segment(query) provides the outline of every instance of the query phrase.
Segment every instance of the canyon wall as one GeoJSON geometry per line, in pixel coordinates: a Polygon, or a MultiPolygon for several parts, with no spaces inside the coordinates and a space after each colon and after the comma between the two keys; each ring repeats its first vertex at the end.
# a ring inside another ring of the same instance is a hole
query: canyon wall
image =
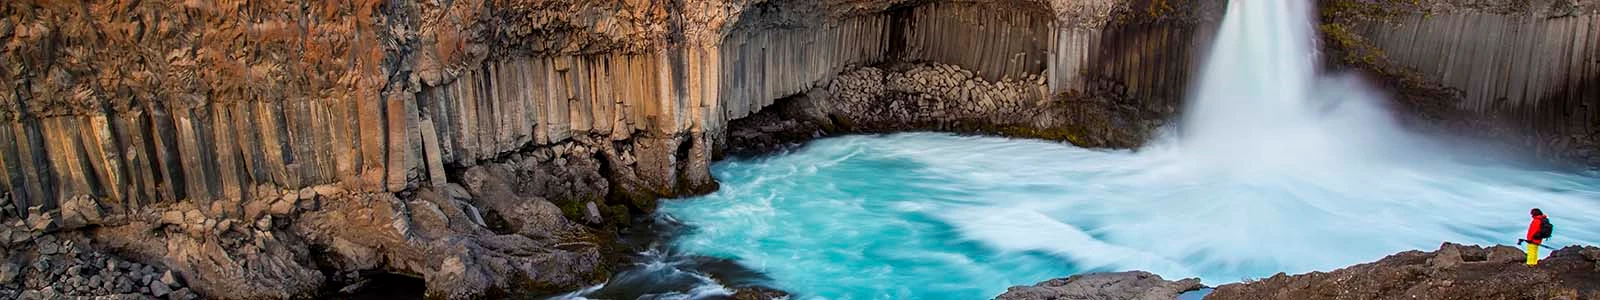
{"type": "Polygon", "coordinates": [[[718,101],[723,109],[719,117],[705,122],[712,128],[720,128],[730,120],[742,118],[771,105],[779,99],[810,90],[851,65],[868,65],[884,61],[889,46],[891,31],[890,17],[883,14],[873,14],[845,16],[831,21],[826,11],[816,7],[801,7],[805,2],[792,2],[783,4],[766,4],[744,15],[721,42],[717,78],[721,80],[718,101]]]}
{"type": "Polygon", "coordinates": [[[1325,20],[1338,26],[1323,26],[1339,39],[1329,44],[1351,44],[1376,50],[1345,58],[1354,65],[1388,64],[1390,68],[1374,68],[1377,72],[1417,81],[1440,90],[1430,97],[1460,113],[1454,114],[1477,124],[1485,138],[1512,143],[1514,149],[1534,152],[1543,157],[1592,165],[1600,163],[1600,147],[1595,136],[1600,133],[1600,109],[1595,108],[1600,100],[1600,1],[1576,0],[1541,0],[1537,1],[1485,1],[1466,3],[1455,1],[1420,1],[1409,3],[1386,3],[1373,7],[1339,1],[1325,1],[1325,20]],[[1339,18],[1340,10],[1360,11],[1358,18],[1339,18]]]}
{"type": "Polygon", "coordinates": [[[894,59],[905,61],[929,61],[947,63],[964,67],[974,71],[985,80],[993,81],[1039,74],[1044,70],[1050,46],[1053,19],[1046,7],[1039,3],[1012,1],[990,1],[986,2],[939,2],[907,8],[894,12],[899,43],[887,54],[894,59]]]}

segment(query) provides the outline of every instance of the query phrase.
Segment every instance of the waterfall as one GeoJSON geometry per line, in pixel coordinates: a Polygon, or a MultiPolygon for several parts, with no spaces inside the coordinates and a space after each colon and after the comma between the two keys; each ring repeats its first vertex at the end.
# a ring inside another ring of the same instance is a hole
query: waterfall
{"type": "Polygon", "coordinates": [[[1399,129],[1374,95],[1354,77],[1320,75],[1313,22],[1314,5],[1304,0],[1268,1],[1230,1],[1226,14],[1192,93],[1182,125],[1181,148],[1197,160],[1225,163],[1229,170],[1325,170],[1332,164],[1346,164],[1354,160],[1370,160],[1373,155],[1394,155],[1393,145],[1413,143],[1399,129]]]}

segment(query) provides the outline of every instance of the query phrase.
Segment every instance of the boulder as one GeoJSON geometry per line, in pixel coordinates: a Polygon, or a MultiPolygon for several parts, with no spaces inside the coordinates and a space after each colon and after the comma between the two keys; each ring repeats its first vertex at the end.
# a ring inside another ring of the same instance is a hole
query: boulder
{"type": "Polygon", "coordinates": [[[36,244],[38,248],[39,254],[44,255],[53,255],[57,254],[61,252],[58,245],[52,242],[48,241],[42,241],[36,244]]]}
{"type": "Polygon", "coordinates": [[[151,281],[148,285],[151,294],[157,297],[162,297],[168,295],[172,291],[169,285],[159,281],[151,281]]]}
{"type": "Polygon", "coordinates": [[[184,213],[186,223],[196,225],[203,225],[207,219],[201,211],[197,209],[191,209],[184,213]]]}
{"type": "Polygon", "coordinates": [[[181,285],[177,276],[172,271],[168,270],[163,273],[160,278],[160,281],[165,284],[172,287],[176,287],[181,285]]]}
{"type": "Polygon", "coordinates": [[[34,231],[43,232],[54,231],[57,227],[56,219],[53,215],[54,211],[43,211],[43,207],[37,205],[29,208],[27,221],[28,227],[34,231]]]}
{"type": "Polygon", "coordinates": [[[790,294],[784,291],[760,286],[752,286],[748,287],[739,287],[733,288],[734,294],[730,297],[735,300],[763,300],[786,299],[790,299],[790,294]]]}
{"type": "Polygon", "coordinates": [[[274,215],[287,215],[293,212],[295,207],[296,200],[292,200],[285,198],[287,199],[281,199],[268,207],[268,213],[274,215]]]}
{"type": "Polygon", "coordinates": [[[13,283],[21,273],[21,267],[15,262],[8,261],[1,265],[0,266],[0,285],[9,285],[13,283]]]}
{"type": "Polygon", "coordinates": [[[599,224],[603,223],[603,219],[600,211],[596,203],[592,201],[590,201],[585,204],[586,208],[585,221],[591,224],[599,224]]]}
{"type": "Polygon", "coordinates": [[[346,192],[346,190],[336,185],[329,184],[327,185],[321,185],[315,186],[311,188],[317,196],[324,197],[332,197],[340,195],[346,192]]]}
{"type": "Polygon", "coordinates": [[[1494,263],[1525,262],[1526,258],[1526,252],[1523,250],[1508,246],[1498,245],[1487,249],[1487,261],[1494,263]]]}

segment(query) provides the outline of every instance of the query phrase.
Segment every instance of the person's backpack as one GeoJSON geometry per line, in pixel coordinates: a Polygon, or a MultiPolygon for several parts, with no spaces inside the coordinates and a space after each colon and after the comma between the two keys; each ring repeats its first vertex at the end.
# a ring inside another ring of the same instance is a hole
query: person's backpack
{"type": "Polygon", "coordinates": [[[1533,239],[1546,239],[1551,237],[1553,230],[1553,225],[1547,217],[1541,224],[1539,230],[1534,234],[1533,239]]]}

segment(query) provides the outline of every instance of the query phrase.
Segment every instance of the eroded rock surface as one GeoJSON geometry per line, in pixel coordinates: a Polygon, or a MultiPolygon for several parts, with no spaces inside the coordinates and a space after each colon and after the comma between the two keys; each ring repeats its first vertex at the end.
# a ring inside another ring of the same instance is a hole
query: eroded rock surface
{"type": "Polygon", "coordinates": [[[751,117],[733,121],[727,150],[730,155],[760,154],[825,135],[848,133],[876,133],[915,130],[935,130],[966,133],[990,134],[1064,141],[1087,147],[1133,147],[1146,140],[1174,109],[1168,105],[1143,105],[1124,94],[1108,91],[1082,95],[1050,94],[1042,76],[1034,76],[991,82],[971,71],[953,65],[926,63],[883,68],[865,67],[845,71],[824,86],[802,95],[786,99],[751,117]]]}
{"type": "Polygon", "coordinates": [[[997,300],[1041,300],[1096,299],[1154,300],[1170,300],[1176,298],[1181,293],[1202,288],[1199,279],[1192,278],[1175,281],[1164,280],[1160,276],[1142,271],[1128,271],[1111,273],[1095,273],[1048,280],[1031,286],[1018,286],[1009,288],[1006,292],[996,297],[997,300]]]}
{"type": "Polygon", "coordinates": [[[1524,252],[1510,246],[1480,247],[1445,243],[1439,250],[1431,252],[1411,251],[1398,253],[1374,262],[1352,266],[1330,272],[1315,272],[1298,275],[1278,275],[1253,281],[1219,286],[1205,299],[1595,299],[1600,298],[1600,248],[1571,246],[1556,251],[1533,268],[1524,265],[1524,252]]]}
{"type": "Polygon", "coordinates": [[[1396,105],[1406,119],[1422,119],[1411,126],[1442,134],[1472,138],[1520,155],[1528,153],[1557,162],[1600,166],[1600,128],[1595,121],[1600,115],[1596,101],[1600,95],[1600,30],[1600,0],[1494,0],[1480,1],[1320,0],[1323,38],[1331,68],[1354,70],[1374,78],[1373,84],[1391,91],[1396,105]]]}
{"type": "MultiPolygon", "coordinates": [[[[1407,251],[1388,256],[1375,262],[1355,265],[1328,272],[1314,272],[1296,275],[1279,274],[1266,278],[1219,286],[1204,297],[1209,300],[1254,299],[1600,299],[1600,248],[1589,246],[1571,246],[1557,250],[1534,267],[1524,265],[1525,252],[1510,246],[1483,247],[1446,243],[1433,252],[1407,251]]],[[[1087,274],[1049,280],[1032,286],[1013,286],[995,299],[1171,299],[1184,292],[1202,288],[1197,279],[1166,281],[1155,275],[1140,271],[1087,274]]]]}

